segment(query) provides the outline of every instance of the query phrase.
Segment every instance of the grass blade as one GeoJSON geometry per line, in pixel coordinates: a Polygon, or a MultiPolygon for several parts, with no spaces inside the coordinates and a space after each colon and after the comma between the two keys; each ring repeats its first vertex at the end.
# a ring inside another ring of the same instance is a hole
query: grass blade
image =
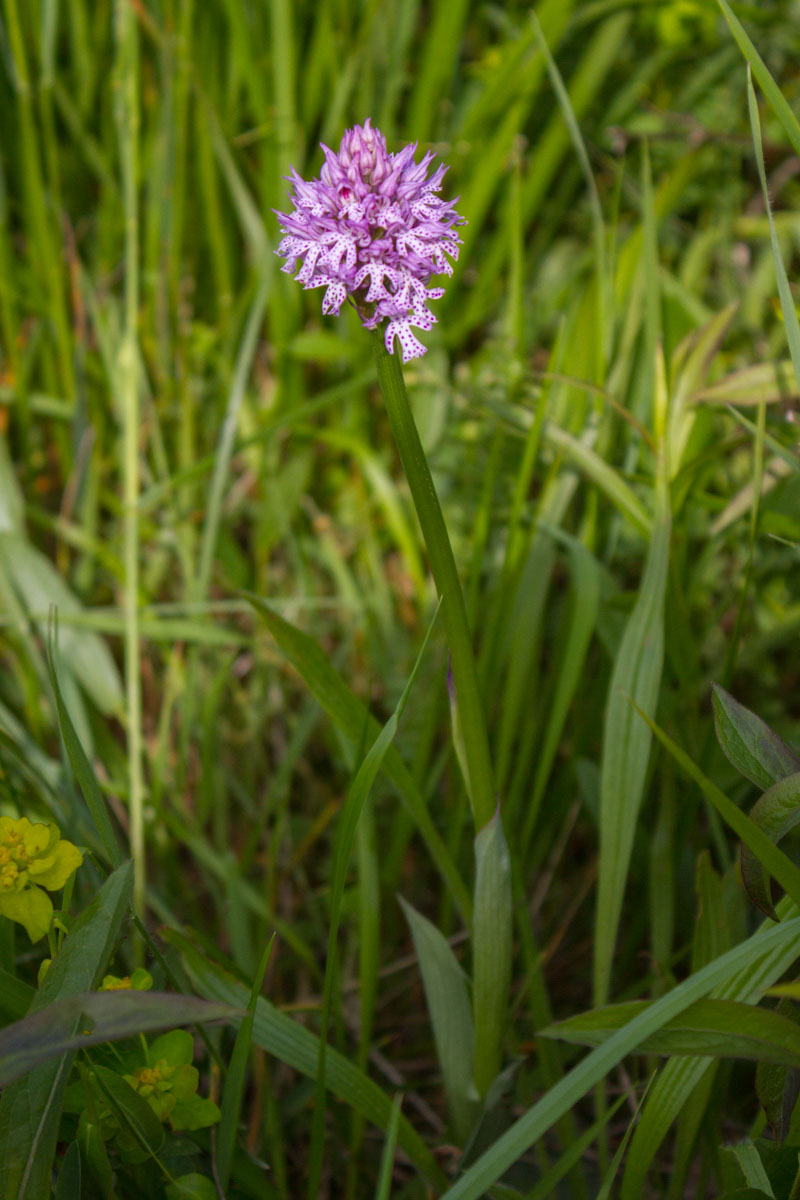
{"type": "Polygon", "coordinates": [[[611,679],[604,732],[601,777],[600,822],[600,857],[595,932],[594,1003],[602,1006],[610,992],[612,963],[637,819],[643,796],[651,739],[644,734],[631,702],[652,715],[659,693],[664,647],[663,610],[669,558],[670,534],[669,513],[665,511],[657,518],[637,601],[626,626],[611,679]]]}
{"type": "Polygon", "coordinates": [[[735,40],[748,64],[749,71],[752,71],[784,129],[796,152],[800,155],[800,126],[789,105],[741,23],[735,15],[726,0],[717,0],[735,40]]]}
{"type": "Polygon", "coordinates": [[[221,1104],[221,1117],[215,1140],[215,1163],[218,1180],[223,1191],[227,1188],[233,1157],[238,1122],[247,1079],[247,1062],[251,1047],[252,1031],[258,997],[260,994],[275,936],[273,933],[265,950],[255,975],[246,1014],[240,1023],[229,1064],[221,1104]]]}
{"type": "Polygon", "coordinates": [[[378,1182],[375,1195],[375,1200],[389,1200],[390,1196],[393,1169],[402,1100],[402,1096],[399,1092],[394,1099],[391,1116],[382,1153],[378,1182]]]}
{"type": "MultiPolygon", "coordinates": [[[[779,294],[789,348],[797,384],[800,389],[800,324],[780,250],[769,194],[764,163],[760,121],[757,102],[751,76],[751,66],[748,61],[747,85],[750,121],[756,159],[770,231],[779,294]]],[[[783,104],[792,121],[792,128],[796,131],[798,140],[792,144],[800,148],[800,129],[788,106],[768,74],[767,78],[783,104]]],[[[766,87],[764,88],[775,108],[775,100],[766,87]]],[[[784,127],[789,131],[784,121],[784,127]]]]}
{"type": "Polygon", "coordinates": [[[474,1029],[464,973],[449,943],[437,928],[403,899],[398,897],[411,932],[423,982],[427,1006],[432,1026],[438,1061],[442,1072],[448,1108],[459,1144],[464,1144],[477,1116],[477,1106],[472,1092],[474,1029]]]}
{"type": "Polygon", "coordinates": [[[120,867],[123,857],[98,781],[79,739],[62,696],[52,656],[52,645],[48,657],[48,667],[55,700],[60,731],[68,757],[84,798],[96,830],[99,835],[109,862],[113,868],[120,867]]]}
{"type": "Polygon", "coordinates": [[[511,976],[512,940],[511,919],[512,903],[510,858],[498,805],[495,817],[476,834],[474,843],[476,866],[473,944],[473,999],[475,1030],[475,1052],[474,1059],[475,1085],[480,1096],[485,1097],[500,1068],[502,1056],[502,1043],[509,1017],[508,1000],[511,976]]]}

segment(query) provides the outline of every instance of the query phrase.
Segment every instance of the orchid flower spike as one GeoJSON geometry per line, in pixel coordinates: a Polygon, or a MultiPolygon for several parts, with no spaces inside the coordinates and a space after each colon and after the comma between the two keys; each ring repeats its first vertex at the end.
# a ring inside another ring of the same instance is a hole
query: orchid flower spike
{"type": "Polygon", "coordinates": [[[426,303],[443,295],[444,287],[428,287],[433,275],[454,273],[450,260],[456,260],[461,241],[454,227],[467,223],[454,209],[455,202],[437,198],[447,168],[441,164],[428,176],[433,154],[429,151],[418,164],[414,160],[417,144],[409,144],[396,154],[388,153],[385,138],[368,120],[345,133],[337,154],[322,144],[325,160],[319,179],[306,182],[292,169],[290,199],[295,209],[289,214],[277,213],[284,236],[276,252],[286,260],[281,270],[292,274],[299,259],[302,264],[296,277],[306,288],[327,287],[322,302],[322,313],[337,315],[345,298],[350,297],[365,327],[372,330],[385,320],[385,345],[391,354],[397,337],[404,363],[427,352],[411,328],[429,330],[436,320],[426,303]]]}

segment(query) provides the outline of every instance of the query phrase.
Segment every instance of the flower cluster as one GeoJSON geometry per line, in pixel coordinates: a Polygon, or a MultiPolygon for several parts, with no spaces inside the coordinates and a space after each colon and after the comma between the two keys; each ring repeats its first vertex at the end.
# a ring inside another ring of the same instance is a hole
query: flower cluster
{"type": "Polygon", "coordinates": [[[144,1098],[162,1123],[168,1122],[174,1130],[194,1130],[207,1127],[220,1119],[220,1110],[213,1101],[198,1096],[199,1072],[192,1064],[194,1045],[192,1035],[184,1030],[174,1030],[157,1038],[147,1050],[147,1062],[122,1076],[131,1088],[144,1098]]]}
{"type": "Polygon", "coordinates": [[[277,213],[284,235],[276,253],[287,259],[281,270],[292,273],[299,258],[303,262],[296,278],[307,288],[325,286],[322,313],[337,315],[347,295],[351,297],[365,327],[372,329],[386,319],[385,342],[390,354],[397,337],[404,362],[424,354],[425,348],[410,328],[430,329],[436,320],[426,303],[444,295],[444,287],[428,287],[433,274],[451,275],[461,240],[453,228],[466,222],[454,209],[455,202],[437,198],[447,168],[441,165],[428,177],[433,154],[429,151],[418,164],[414,160],[416,142],[391,155],[387,150],[385,137],[367,121],[345,133],[338,154],[322,144],[325,160],[319,180],[305,181],[292,169],[292,214],[277,213]]]}
{"type": "Polygon", "coordinates": [[[70,841],[62,840],[59,829],[54,824],[32,823],[26,818],[14,819],[4,816],[0,818],[0,914],[24,926],[32,942],[36,942],[50,930],[53,911],[52,902],[46,892],[61,889],[83,860],[81,852],[70,841]]]}
{"type": "MultiPolygon", "coordinates": [[[[111,1104],[108,1096],[126,1097],[129,1088],[145,1101],[159,1122],[177,1133],[204,1129],[219,1122],[222,1113],[214,1101],[198,1095],[199,1072],[193,1065],[194,1039],[187,1030],[173,1030],[159,1037],[149,1045],[141,1034],[136,1044],[116,1046],[113,1053],[105,1056],[109,1065],[98,1063],[108,1077],[112,1072],[118,1076],[118,1088],[110,1094],[106,1083],[101,1087],[95,1071],[81,1072],[81,1079],[68,1090],[64,1110],[80,1115],[78,1126],[78,1143],[95,1147],[96,1161],[102,1161],[106,1154],[101,1143],[111,1143],[123,1163],[133,1165],[142,1164],[153,1158],[153,1149],[143,1142],[141,1131],[134,1128],[125,1115],[136,1110],[129,1107],[130,1099],[111,1104]]],[[[180,1195],[205,1196],[210,1188],[180,1191],[180,1195]]]]}

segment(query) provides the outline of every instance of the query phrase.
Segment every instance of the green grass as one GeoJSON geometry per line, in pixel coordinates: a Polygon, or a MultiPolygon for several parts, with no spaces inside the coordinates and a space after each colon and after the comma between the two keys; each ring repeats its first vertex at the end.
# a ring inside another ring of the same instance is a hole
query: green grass
{"type": "MultiPolygon", "coordinates": [[[[0,916],[0,1014],[7,1025],[56,1002],[75,1024],[0,1100],[0,1196],[214,1196],[215,1169],[228,1197],[466,1197],[721,1196],[767,1177],[776,1195],[793,1187],[799,1147],[766,1138],[752,1062],[669,1051],[670,1027],[698,1001],[758,1004],[800,959],[792,841],[772,844],[795,819],[756,801],[773,783],[788,808],[800,710],[797,406],[800,345],[792,286],[800,243],[795,32],[787,5],[579,0],[488,6],[450,0],[70,1],[0,1],[0,814],[51,822],[85,850],[51,969],[38,986],[44,946],[0,916]],[[473,646],[453,597],[441,532],[422,534],[379,386],[370,338],[347,305],[335,320],[278,268],[276,209],[285,209],[288,166],[317,175],[321,150],[370,114],[396,150],[413,139],[451,164],[445,185],[470,223],[424,356],[403,374],[452,545],[473,646]],[[235,1006],[229,1023],[195,1026],[199,1095],[219,1101],[222,1125],[163,1136],[138,1101],[113,1093],[129,1141],[78,1115],[139,1042],[74,1049],[81,994],[142,962],[162,990],[235,1006]],[[590,1052],[537,1036],[597,1005],[653,1000],[590,1052]],[[787,887],[778,928],[765,924],[740,883],[738,836],[751,879],[768,870],[787,887]],[[470,694],[465,728],[453,729],[447,687],[448,643],[470,694]],[[777,776],[764,743],[754,712],[789,746],[777,776]],[[712,682],[742,704],[715,733],[712,682]],[[513,925],[513,967],[506,997],[504,930],[513,925]]],[[[4,1028],[0,1058],[21,1052],[4,1028]]]]}

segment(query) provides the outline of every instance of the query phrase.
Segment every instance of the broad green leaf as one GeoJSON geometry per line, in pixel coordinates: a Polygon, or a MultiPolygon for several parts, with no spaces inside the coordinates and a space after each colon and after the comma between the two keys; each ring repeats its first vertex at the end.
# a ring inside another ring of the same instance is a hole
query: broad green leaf
{"type": "Polygon", "coordinates": [[[664,1025],[718,986],[729,983],[739,972],[752,967],[770,952],[781,950],[796,956],[800,948],[800,918],[796,917],[766,930],[761,930],[677,986],[610,1036],[606,1042],[592,1051],[537,1102],[443,1195],[442,1200],[476,1200],[567,1111],[627,1055],[633,1052],[664,1025]]]}
{"type": "MultiPolygon", "coordinates": [[[[696,1055],[739,1058],[800,1066],[800,1027],[774,1011],[728,1000],[704,999],[697,1002],[663,1025],[656,1033],[640,1044],[639,1052],[668,1055],[696,1055]]],[[[539,1036],[554,1038],[582,1045],[598,1046],[652,1005],[647,1001],[631,1001],[591,1011],[554,1024],[540,1032],[539,1036]]]]}
{"type": "MultiPolygon", "coordinates": [[[[358,745],[365,730],[367,741],[373,742],[380,733],[380,725],[350,690],[314,640],[282,618],[257,596],[249,594],[248,598],[265,622],[280,648],[299,673],[323,709],[353,744],[358,745]]],[[[396,748],[389,747],[381,768],[397,790],[416,823],[421,836],[452,895],[455,903],[467,924],[471,924],[472,906],[468,893],[449,852],[434,825],[423,798],[396,748]]]]}
{"type": "MultiPolygon", "coordinates": [[[[251,1040],[266,1051],[311,1079],[316,1077],[319,1055],[319,1038],[285,1013],[281,1012],[263,997],[258,997],[251,1040]]],[[[332,1093],[381,1129],[386,1130],[391,1119],[392,1103],[388,1096],[347,1057],[330,1048],[326,1051],[326,1085],[332,1093]]],[[[174,931],[170,931],[167,940],[179,947],[186,970],[199,992],[208,998],[245,1008],[249,1000],[249,989],[228,975],[202,955],[174,931]]],[[[420,1172],[439,1190],[446,1184],[446,1179],[429,1150],[408,1121],[401,1115],[398,1144],[420,1172]]]]}
{"type": "Polygon", "coordinates": [[[403,899],[398,897],[411,931],[425,991],[425,996],[432,1027],[438,1060],[442,1073],[449,1111],[458,1143],[463,1145],[477,1115],[478,1106],[473,1087],[473,1059],[474,1037],[473,1021],[464,973],[448,942],[437,928],[403,899]]]}
{"type": "Polygon", "coordinates": [[[476,866],[473,941],[473,1005],[475,1032],[474,1063],[474,1080],[479,1096],[485,1097],[501,1065],[503,1040],[509,1019],[508,1005],[512,951],[512,899],[510,858],[498,805],[494,818],[477,833],[474,841],[476,866]]]}
{"type": "MultiPolygon", "coordinates": [[[[4,1200],[39,1200],[49,1195],[51,1165],[56,1146],[63,1097],[74,1058],[74,1052],[69,1052],[59,1059],[42,1064],[6,1088],[0,1100],[0,1197],[4,1200]]],[[[91,903],[78,918],[62,944],[32,1002],[29,1016],[58,1001],[96,988],[109,961],[130,901],[133,864],[125,863],[108,878],[91,903]]],[[[76,1017],[74,1028],[80,1027],[76,1017]]]]}
{"type": "Polygon", "coordinates": [[[594,988],[595,1004],[604,1004],[610,992],[612,962],[637,821],[642,800],[652,738],[637,713],[637,707],[652,717],[655,711],[662,673],[664,640],[663,613],[670,544],[670,520],[668,511],[662,511],[656,519],[638,597],[625,629],[610,682],[603,738],[600,794],[600,852],[595,931],[594,988]]]}
{"type": "MultiPolygon", "coordinates": [[[[774,842],[778,842],[800,822],[800,771],[779,781],[766,791],[751,809],[750,820],[774,842]]],[[[773,904],[769,874],[754,853],[747,845],[743,845],[741,853],[742,878],[749,896],[768,917],[777,920],[773,904]]]]}
{"type": "Polygon", "coordinates": [[[717,737],[725,756],[737,770],[762,790],[800,770],[800,759],[769,727],[764,721],[743,706],[718,684],[712,684],[712,699],[717,737]]]}
{"type": "Polygon", "coordinates": [[[240,1011],[223,1004],[210,1004],[193,996],[131,990],[84,993],[65,997],[0,1030],[0,1088],[42,1063],[80,1048],[118,1040],[138,1034],[186,1024],[202,1023],[241,1017],[240,1011]]]}

